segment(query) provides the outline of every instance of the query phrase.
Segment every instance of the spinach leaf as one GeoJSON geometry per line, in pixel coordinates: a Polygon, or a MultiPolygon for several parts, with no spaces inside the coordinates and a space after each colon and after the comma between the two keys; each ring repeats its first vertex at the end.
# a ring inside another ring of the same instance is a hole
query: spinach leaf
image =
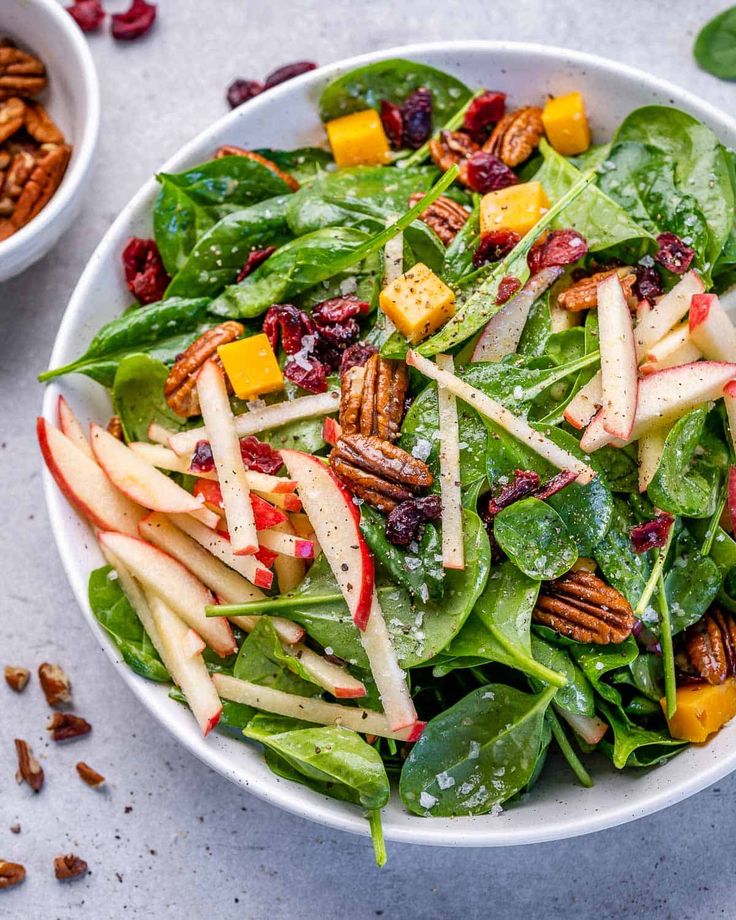
{"type": "Polygon", "coordinates": [[[391,169],[384,167],[360,166],[344,168],[325,174],[307,190],[300,190],[296,197],[303,203],[294,205],[295,211],[291,211],[290,222],[295,227],[297,209],[301,211],[305,201],[312,202],[312,208],[320,201],[323,208],[328,205],[338,210],[343,202],[359,202],[391,212],[403,213],[407,209],[409,197],[416,192],[427,192],[438,177],[438,171],[434,166],[391,169]]]}
{"type": "Polygon", "coordinates": [[[665,591],[671,617],[673,635],[680,632],[700,619],[716,598],[721,587],[722,577],[718,567],[714,560],[701,554],[698,545],[684,526],[675,539],[673,560],[664,581],[665,591]]]}
{"type": "Polygon", "coordinates": [[[43,382],[71,372],[83,373],[105,386],[112,386],[118,365],[124,356],[134,353],[145,353],[165,363],[172,363],[176,355],[213,324],[208,311],[210,301],[204,298],[170,298],[143,308],[134,308],[103,326],[94,338],[83,355],[75,361],[65,366],[47,371],[38,377],[43,382]]]}
{"type": "Polygon", "coordinates": [[[616,768],[621,769],[625,767],[649,767],[663,763],[688,746],[688,742],[673,739],[665,730],[644,729],[632,721],[622,710],[603,701],[599,701],[599,707],[606,720],[610,724],[614,734],[613,745],[604,738],[599,744],[599,749],[608,754],[616,768]]]}
{"type": "MultiPolygon", "coordinates": [[[[722,585],[717,597],[718,602],[731,611],[736,613],[736,590],[734,590],[734,574],[736,574],[736,541],[719,526],[712,544],[709,557],[717,566],[721,577],[722,585]]],[[[705,527],[705,522],[694,522],[693,531],[700,540],[705,527]]]]}
{"type": "Polygon", "coordinates": [[[288,173],[302,185],[308,184],[325,173],[325,171],[333,167],[334,162],[330,151],[315,147],[303,147],[287,151],[265,148],[256,149],[254,152],[276,164],[282,170],[288,173]]]}
{"type": "MultiPolygon", "coordinates": [[[[574,664],[567,650],[547,642],[535,633],[531,635],[531,649],[535,659],[546,667],[564,676],[567,682],[557,693],[554,700],[554,707],[580,715],[593,716],[595,711],[595,700],[591,685],[582,670],[574,664]]],[[[543,689],[537,682],[533,682],[534,689],[543,689]]]]}
{"type": "Polygon", "coordinates": [[[649,576],[650,564],[646,554],[635,554],[631,548],[630,531],[637,522],[627,502],[619,496],[614,496],[613,512],[609,528],[605,536],[593,549],[593,555],[606,581],[623,594],[632,606],[636,605],[644,590],[649,576]]]}
{"type": "Polygon", "coordinates": [[[432,93],[433,121],[436,126],[442,124],[471,97],[471,92],[465,84],[450,75],[425,64],[397,58],[370,64],[353,70],[331,81],[323,91],[319,101],[320,118],[324,122],[367,108],[380,109],[381,101],[386,100],[400,105],[417,89],[425,87],[432,93]]]}
{"type": "Polygon", "coordinates": [[[717,15],[706,24],[697,35],[693,51],[695,59],[699,67],[719,78],[726,80],[736,80],[736,7],[730,7],[717,15]]]}
{"type": "Polygon", "coordinates": [[[145,678],[158,682],[169,682],[171,678],[124,592],[111,566],[104,566],[91,572],[88,585],[88,595],[90,606],[96,619],[108,634],[128,666],[136,673],[145,678]]]}
{"type": "Polygon", "coordinates": [[[503,509],[494,519],[494,535],[499,545],[514,563],[530,578],[543,579],[554,579],[567,572],[578,557],[577,548],[562,519],[553,508],[534,498],[526,498],[503,509]]]}
{"type": "Polygon", "coordinates": [[[209,161],[178,174],[159,174],[157,178],[162,187],[154,206],[153,221],[155,239],[167,271],[173,276],[180,270],[198,240],[226,214],[291,191],[285,181],[260,162],[244,156],[227,156],[209,161]]]}
{"type": "Polygon", "coordinates": [[[532,357],[538,357],[543,355],[547,341],[552,333],[550,307],[552,295],[551,291],[547,291],[531,308],[517,348],[517,354],[532,357]]]}
{"type": "Polygon", "coordinates": [[[116,371],[112,388],[112,400],[115,413],[120,417],[126,441],[148,441],[148,429],[151,422],[156,422],[168,429],[176,431],[186,427],[185,421],[171,410],[163,396],[163,387],[168,375],[168,368],[161,362],[145,354],[131,354],[121,360],[116,371]]]}
{"type": "Polygon", "coordinates": [[[618,707],[622,704],[619,691],[603,680],[606,675],[617,669],[625,667],[635,660],[639,653],[638,646],[633,636],[629,636],[623,643],[604,646],[572,642],[567,647],[572,658],[584,674],[599,696],[618,707]]]}
{"type": "Polygon", "coordinates": [[[320,695],[321,691],[311,680],[297,656],[288,654],[284,649],[268,617],[262,617],[242,644],[233,668],[233,677],[301,696],[311,696],[320,695]]]}
{"type": "Polygon", "coordinates": [[[463,277],[474,270],[473,261],[473,255],[480,241],[479,218],[479,204],[476,204],[467,221],[454,238],[446,250],[443,276],[445,281],[451,284],[460,282],[463,277]]]}
{"type": "MultiPolygon", "coordinates": [[[[244,741],[243,731],[256,714],[257,710],[248,705],[221,699],[222,711],[221,717],[216,727],[216,731],[242,742],[244,741]]],[[[168,693],[170,698],[188,707],[187,699],[178,687],[173,686],[168,693]]]]}
{"type": "Polygon", "coordinates": [[[285,219],[288,200],[295,196],[285,195],[267,200],[227,215],[220,220],[199,238],[168,287],[166,296],[215,297],[226,285],[234,283],[251,250],[273,245],[278,247],[289,241],[292,237],[285,219]]]}
{"type": "Polygon", "coordinates": [[[429,722],[420,739],[413,747],[402,769],[399,790],[404,805],[414,814],[438,817],[483,814],[523,789],[531,777],[538,758],[545,714],[556,688],[550,688],[535,696],[501,684],[489,684],[479,688],[429,722]]]}
{"type": "Polygon", "coordinates": [[[657,711],[661,713],[659,706],[659,700],[664,696],[663,667],[662,657],[652,653],[641,652],[629,665],[628,670],[622,670],[615,672],[612,679],[615,684],[625,684],[633,687],[649,700],[657,704],[657,711]]]}
{"type": "Polygon", "coordinates": [[[270,768],[281,775],[310,787],[323,794],[371,809],[383,808],[387,803],[390,793],[388,778],[379,753],[356,733],[338,726],[302,727],[303,723],[287,718],[259,713],[250,721],[243,733],[248,738],[264,744],[271,756],[265,757],[270,768]]]}

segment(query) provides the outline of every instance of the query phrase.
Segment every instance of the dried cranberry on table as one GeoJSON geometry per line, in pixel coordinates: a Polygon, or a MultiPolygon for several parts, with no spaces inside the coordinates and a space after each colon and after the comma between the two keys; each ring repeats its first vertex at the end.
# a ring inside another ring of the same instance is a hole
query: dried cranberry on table
{"type": "Polygon", "coordinates": [[[663,295],[664,289],[661,277],[655,265],[643,262],[636,266],[636,280],[633,290],[637,297],[641,300],[646,300],[653,304],[657,298],[663,295]]]}
{"type": "Polygon", "coordinates": [[[280,333],[282,349],[289,355],[295,354],[303,349],[303,337],[315,335],[315,326],[309,315],[290,304],[278,304],[270,307],[265,316],[263,324],[263,331],[267,336],[274,352],[278,350],[280,333]]]}
{"type": "Polygon", "coordinates": [[[263,92],[264,88],[263,84],[255,80],[235,79],[229,86],[227,90],[227,100],[229,104],[233,109],[246,102],[263,92]]]}
{"type": "Polygon", "coordinates": [[[260,249],[255,249],[250,252],[245,262],[236,279],[236,284],[241,282],[272,255],[276,250],[276,246],[270,246],[260,249]]]}
{"type": "Polygon", "coordinates": [[[487,91],[472,100],[464,117],[463,129],[474,135],[482,134],[492,125],[503,117],[505,110],[506,93],[493,91],[487,91]]]}
{"type": "Polygon", "coordinates": [[[484,194],[518,184],[519,180],[511,168],[504,164],[502,160],[493,154],[478,150],[462,163],[460,169],[460,180],[478,194],[484,194]]]}
{"type": "Polygon", "coordinates": [[[389,141],[392,150],[397,150],[401,149],[403,141],[403,117],[401,108],[397,105],[387,100],[381,100],[380,116],[384,131],[389,141]]]}
{"type": "Polygon", "coordinates": [[[319,360],[312,356],[299,355],[288,360],[284,368],[284,377],[311,393],[321,393],[327,391],[327,367],[319,360]]]}
{"type": "Polygon", "coordinates": [[[154,24],[156,17],[157,9],[156,5],[149,3],[145,0],[134,0],[126,12],[111,15],[112,22],[111,33],[116,40],[134,40],[146,34],[154,24]]]}
{"type": "Polygon", "coordinates": [[[555,230],[541,241],[533,246],[529,253],[527,261],[532,274],[534,275],[546,268],[571,264],[577,261],[588,253],[588,244],[584,237],[576,231],[571,229],[555,230]]]}
{"type": "Polygon", "coordinates": [[[154,240],[148,240],[134,237],[128,241],[122,255],[126,283],[130,291],[142,306],[161,300],[171,280],[165,269],[157,246],[154,240]]]}
{"type": "Polygon", "coordinates": [[[85,32],[92,32],[97,30],[101,25],[105,18],[105,12],[98,0],[75,0],[74,4],[66,9],[81,29],[85,32]]]}
{"type": "Polygon", "coordinates": [[[480,242],[473,255],[473,264],[477,269],[484,265],[496,262],[506,256],[517,244],[521,238],[519,234],[509,229],[500,229],[495,231],[491,231],[482,235],[480,242]]]}
{"type": "Polygon", "coordinates": [[[372,355],[377,353],[377,348],[369,343],[361,342],[356,342],[350,346],[342,353],[339,371],[341,377],[345,375],[353,366],[364,366],[368,360],[372,355]]]}
{"type": "Polygon", "coordinates": [[[657,236],[658,250],[654,257],[664,268],[676,274],[683,274],[689,270],[695,255],[695,250],[687,244],[674,233],[666,232],[657,236]]]}
{"type": "Polygon", "coordinates": [[[502,305],[506,303],[518,292],[521,287],[521,283],[519,279],[514,276],[509,275],[504,277],[499,284],[497,295],[495,301],[496,305],[502,305]]]}
{"type": "Polygon", "coordinates": [[[299,61],[282,66],[269,74],[266,78],[264,84],[264,91],[317,68],[317,64],[310,61],[299,61]]]}
{"type": "Polygon", "coordinates": [[[393,544],[399,546],[406,546],[421,538],[424,526],[428,521],[435,520],[440,517],[442,509],[440,496],[436,494],[431,494],[426,496],[409,499],[401,503],[389,513],[386,519],[386,537],[393,544]]]}
{"type": "Polygon", "coordinates": [[[402,107],[403,129],[403,145],[411,149],[418,149],[429,140],[432,132],[432,93],[426,88],[422,87],[414,91],[405,101],[402,107]]]}

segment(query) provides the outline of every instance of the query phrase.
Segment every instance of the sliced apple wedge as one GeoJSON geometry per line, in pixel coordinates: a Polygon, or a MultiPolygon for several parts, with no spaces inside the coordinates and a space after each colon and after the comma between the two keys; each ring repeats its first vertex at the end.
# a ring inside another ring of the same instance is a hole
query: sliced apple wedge
{"type": "Polygon", "coordinates": [[[642,302],[635,331],[637,353],[640,361],[649,349],[662,339],[689,312],[692,295],[704,293],[704,285],[698,274],[691,270],[665,295],[655,305],[650,306],[646,300],[642,302]]]}
{"type": "Polygon", "coordinates": [[[736,379],[728,383],[724,388],[724,402],[726,409],[728,418],[728,422],[732,443],[736,452],[736,379]]]}
{"type": "Polygon", "coordinates": [[[83,428],[76,417],[64,396],[59,394],[58,403],[58,417],[59,427],[62,433],[67,437],[87,456],[91,459],[94,459],[91,447],[83,428]]]}
{"type": "Polygon", "coordinates": [[[112,530],[136,536],[138,523],[147,512],[120,492],[111,482],[100,467],[72,441],[54,426],[40,416],[37,420],[37,436],[44,460],[59,488],[73,506],[97,528],[104,530],[112,530]]]}
{"type": "Polygon", "coordinates": [[[290,556],[300,559],[312,559],[314,555],[314,547],[311,541],[292,534],[274,529],[266,529],[258,532],[258,538],[260,546],[286,556],[290,556]]]}
{"type": "Polygon", "coordinates": [[[169,441],[177,432],[165,428],[165,427],[158,423],[152,421],[147,430],[147,436],[150,441],[164,446],[168,446],[169,441]]]}
{"type": "MultiPolygon", "coordinates": [[[[274,561],[274,571],[278,580],[279,593],[287,593],[296,589],[306,575],[307,567],[304,560],[293,556],[278,554],[274,561]]],[[[287,520],[275,526],[274,529],[288,534],[297,535],[291,520],[287,520]]],[[[299,535],[309,539],[308,534],[299,535]]],[[[312,540],[312,546],[314,554],[314,544],[312,540]]]]}
{"type": "Polygon", "coordinates": [[[183,649],[185,656],[190,658],[203,652],[206,648],[206,644],[195,630],[189,628],[183,642],[183,649]]]}
{"type": "Polygon", "coordinates": [[[608,730],[608,724],[596,716],[588,716],[570,712],[559,707],[555,706],[557,712],[583,740],[590,744],[597,744],[604,736],[608,730]]]}
{"type": "Polygon", "coordinates": [[[601,411],[596,415],[586,430],[580,443],[581,448],[588,453],[610,443],[620,447],[638,439],[652,430],[674,422],[688,412],[706,402],[720,398],[727,383],[736,376],[736,364],[716,361],[701,361],[690,364],[664,369],[642,379],[639,384],[639,395],[636,416],[633,428],[627,439],[615,439],[604,429],[601,411]]]}
{"type": "Polygon", "coordinates": [[[103,547],[111,552],[131,573],[147,592],[156,594],[183,620],[201,636],[211,649],[222,657],[232,654],[237,648],[230,625],[225,617],[207,617],[204,608],[215,603],[214,595],[188,569],[169,555],[140,538],[104,531],[98,538],[103,547]]]}
{"type": "Polygon", "coordinates": [[[736,328],[715,294],[700,294],[692,297],[689,318],[689,329],[692,340],[708,359],[715,360],[732,361],[736,359],[736,328]]]}
{"type": "MultiPolygon", "coordinates": [[[[457,406],[455,396],[440,386],[438,390],[438,404],[440,447],[439,455],[441,494],[441,531],[443,567],[456,570],[465,569],[464,553],[459,434],[457,406]]],[[[439,369],[454,373],[454,363],[451,355],[437,355],[436,360],[439,369]]]]}
{"type": "MultiPolygon", "coordinates": [[[[514,437],[526,444],[535,452],[561,470],[570,470],[576,473],[578,483],[585,484],[591,481],[596,475],[595,471],[567,451],[559,447],[538,431],[533,428],[522,418],[513,414],[501,404],[448,371],[441,370],[437,365],[411,349],[407,354],[406,363],[437,383],[471,406],[480,414],[494,421],[514,437]]],[[[325,546],[320,538],[320,545],[325,546]]]]}
{"type": "Polygon", "coordinates": [[[633,426],[636,410],[638,386],[638,368],[631,316],[619,277],[615,273],[597,284],[597,291],[601,364],[602,413],[603,425],[607,432],[617,438],[627,439],[633,426]]]}
{"type": "Polygon", "coordinates": [[[573,428],[582,429],[587,425],[601,406],[603,401],[601,372],[599,370],[578,392],[569,403],[564,413],[564,418],[573,428]]]}
{"type": "Polygon", "coordinates": [[[349,673],[346,668],[329,661],[325,658],[301,643],[290,646],[283,643],[284,652],[292,656],[298,658],[301,665],[308,674],[311,680],[337,698],[352,699],[366,697],[366,689],[363,683],[349,673]]]}
{"type": "Polygon", "coordinates": [[[324,419],[322,431],[322,437],[325,442],[331,446],[335,446],[342,433],[341,425],[333,418],[328,416],[324,419]]]}
{"type": "Polygon", "coordinates": [[[407,728],[396,731],[390,728],[386,716],[375,711],[353,706],[346,706],[313,698],[299,696],[245,681],[223,674],[214,674],[213,679],[218,693],[224,699],[242,703],[266,711],[324,725],[337,725],[361,733],[411,742],[418,741],[425,726],[424,722],[418,722],[407,728]]]}
{"type": "Polygon", "coordinates": [[[656,371],[675,366],[694,362],[701,358],[703,354],[694,342],[690,335],[688,323],[684,322],[674,327],[663,339],[650,348],[644,357],[640,370],[643,375],[647,375],[656,371]]]}
{"type": "Polygon", "coordinates": [[[299,512],[303,509],[301,500],[295,492],[274,492],[255,490],[258,495],[277,507],[288,512],[299,512]]]}
{"type": "MultiPolygon", "coordinates": [[[[235,419],[235,429],[239,438],[257,434],[294,421],[319,417],[336,412],[339,406],[339,391],[329,391],[324,393],[297,398],[293,400],[276,403],[238,415],[235,419]]],[[[205,427],[177,433],[169,439],[169,446],[178,454],[192,454],[199,440],[210,440],[206,421],[205,427]]]]}
{"type": "Polygon", "coordinates": [[[223,371],[213,362],[207,361],[197,376],[197,390],[202,416],[207,428],[218,480],[222,494],[224,507],[233,550],[236,555],[254,554],[258,549],[258,540],[248,484],[233,416],[230,406],[223,371]]]}
{"type": "Polygon", "coordinates": [[[638,442],[638,480],[640,493],[644,493],[648,488],[658,468],[664,449],[666,438],[669,431],[669,426],[654,429],[641,437],[638,442]]]}

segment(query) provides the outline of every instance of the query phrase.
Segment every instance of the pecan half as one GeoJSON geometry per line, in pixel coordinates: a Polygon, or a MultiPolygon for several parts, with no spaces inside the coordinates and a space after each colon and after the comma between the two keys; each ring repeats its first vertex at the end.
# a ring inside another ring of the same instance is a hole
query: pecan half
{"type": "Polygon", "coordinates": [[[61,667],[55,664],[44,662],[39,666],[38,673],[40,683],[49,706],[53,707],[71,702],[71,684],[69,678],[61,667]]]}
{"type": "Polygon", "coordinates": [[[16,692],[21,692],[26,686],[30,677],[30,671],[26,668],[18,666],[13,666],[7,665],[4,669],[4,676],[7,684],[16,692]]]}
{"type": "Polygon", "coordinates": [[[75,854],[68,854],[55,857],[54,862],[54,872],[57,880],[64,881],[78,878],[88,873],[88,863],[75,854]]]}
{"type": "Polygon", "coordinates": [[[51,717],[47,726],[47,730],[51,732],[51,737],[55,742],[59,742],[73,739],[84,735],[90,732],[92,727],[85,719],[74,714],[68,713],[55,712],[51,717]]]}
{"type": "Polygon", "coordinates": [[[105,777],[101,774],[100,774],[83,761],[76,764],[76,769],[79,776],[87,785],[93,788],[98,788],[105,784],[105,777]]]}
{"type": "Polygon", "coordinates": [[[685,635],[685,645],[689,662],[702,678],[712,685],[721,684],[728,678],[736,676],[736,623],[732,614],[714,606],[698,623],[688,629],[685,635]]]}
{"type": "Polygon", "coordinates": [[[431,485],[434,478],[426,464],[392,443],[374,435],[349,434],[341,436],[330,455],[330,463],[336,475],[353,494],[386,513],[392,511],[398,504],[413,497],[414,493],[431,485]]]}
{"type": "Polygon", "coordinates": [[[356,365],[351,367],[342,375],[339,414],[339,424],[343,434],[353,434],[360,431],[360,422],[361,404],[364,385],[365,371],[365,366],[356,365]]]}
{"type": "Polygon", "coordinates": [[[404,404],[409,380],[407,367],[403,362],[385,359],[376,353],[371,356],[363,367],[352,369],[342,384],[345,397],[341,402],[340,424],[344,434],[375,435],[382,439],[393,442],[398,438],[404,411],[404,404]],[[362,369],[362,374],[355,372],[362,369]]]}
{"type": "Polygon", "coordinates": [[[13,224],[18,229],[26,224],[41,211],[53,195],[63,179],[71,154],[71,147],[67,145],[61,145],[46,151],[42,157],[38,159],[28,179],[23,188],[12,217],[13,224]]]}
{"type": "Polygon", "coordinates": [[[49,114],[43,105],[37,102],[27,102],[25,108],[24,123],[27,133],[41,144],[53,144],[58,145],[63,144],[65,140],[64,135],[49,114]]]}
{"type": "Polygon", "coordinates": [[[23,125],[26,112],[26,105],[23,100],[17,97],[10,97],[4,101],[0,101],[0,143],[4,142],[19,130],[23,125]]]}
{"type": "Polygon", "coordinates": [[[199,399],[197,395],[196,382],[198,373],[205,362],[216,356],[217,348],[241,337],[244,333],[244,328],[240,323],[233,321],[226,321],[207,331],[197,339],[182,353],[178,356],[168,375],[164,385],[164,395],[167,403],[176,414],[185,417],[200,415],[199,399]]]}
{"type": "Polygon", "coordinates": [[[612,270],[598,272],[590,276],[581,279],[559,294],[557,300],[560,307],[571,312],[576,312],[597,307],[597,286],[600,282],[614,274],[618,274],[626,297],[630,307],[636,305],[636,299],[633,293],[633,288],[636,281],[636,276],[631,268],[623,267],[612,270]]]}
{"type": "Polygon", "coordinates": [[[497,156],[509,167],[514,167],[526,161],[538,146],[544,132],[541,108],[528,106],[506,114],[497,124],[482,149],[497,156]]]}
{"type": "Polygon", "coordinates": [[[632,609],[623,595],[590,572],[581,570],[567,573],[558,579],[543,584],[533,614],[534,620],[569,638],[582,642],[598,644],[621,643],[631,634],[635,621],[632,609]]]}
{"type": "Polygon", "coordinates": [[[434,138],[429,142],[429,151],[431,158],[437,167],[444,172],[453,165],[461,163],[480,149],[478,145],[469,135],[463,132],[443,130],[434,138]]]}
{"type": "Polygon", "coordinates": [[[28,97],[35,96],[44,89],[47,83],[46,71],[42,61],[29,53],[14,46],[0,46],[0,100],[15,96],[28,97]]]}
{"type": "Polygon", "coordinates": [[[11,214],[15,207],[15,203],[20,196],[31,175],[36,162],[34,154],[29,151],[21,149],[13,153],[7,169],[3,186],[3,196],[11,200],[11,214]]]}
{"type": "Polygon", "coordinates": [[[276,163],[257,153],[249,150],[232,145],[222,145],[215,153],[214,158],[217,159],[228,156],[239,156],[246,157],[259,163],[267,168],[273,173],[283,180],[292,190],[297,191],[300,187],[299,182],[291,175],[280,169],[276,163]]]}
{"type": "MultiPolygon", "coordinates": [[[[468,212],[458,203],[446,196],[440,195],[431,205],[420,214],[419,218],[433,230],[445,246],[449,245],[468,220],[468,212]]],[[[412,195],[409,200],[409,208],[415,205],[423,198],[423,193],[417,192],[412,195]]]]}
{"type": "Polygon", "coordinates": [[[24,881],[26,874],[24,866],[20,864],[9,862],[4,860],[0,860],[0,890],[8,889],[17,885],[24,881]]]}
{"type": "Polygon", "coordinates": [[[18,769],[16,775],[18,783],[26,782],[35,793],[39,792],[43,786],[44,782],[44,772],[37,760],[33,756],[30,747],[26,741],[21,739],[15,739],[15,744],[18,761],[18,769]]]}

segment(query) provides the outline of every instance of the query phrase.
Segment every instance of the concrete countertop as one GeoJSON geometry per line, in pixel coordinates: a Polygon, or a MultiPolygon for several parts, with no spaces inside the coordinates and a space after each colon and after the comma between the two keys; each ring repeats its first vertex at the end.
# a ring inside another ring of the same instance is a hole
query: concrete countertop
{"type": "MultiPolygon", "coordinates": [[[[117,44],[105,33],[89,39],[102,84],[103,122],[97,162],[80,219],[52,253],[25,274],[0,287],[0,478],[5,522],[1,537],[0,578],[4,589],[0,661],[36,668],[42,660],[59,661],[73,678],[76,707],[95,727],[89,739],[53,751],[45,738],[46,709],[36,679],[21,697],[0,686],[0,858],[22,862],[29,872],[25,885],[0,895],[0,917],[26,918],[213,917],[222,918],[469,918],[704,918],[735,916],[734,843],[736,776],[658,815],[590,837],[517,849],[457,850],[390,845],[388,866],[375,870],[369,841],[328,830],[280,812],[238,789],[200,764],[159,727],[122,684],[79,614],[53,545],[41,491],[40,462],[32,425],[42,397],[34,375],[44,367],[66,302],[93,248],[131,194],[179,146],[227,110],[223,91],[234,76],[259,77],[282,63],[307,58],[323,63],[378,48],[424,40],[491,38],[542,42],[600,53],[673,80],[728,111],[734,108],[736,89],[697,70],[690,53],[698,27],[725,5],[721,0],[637,0],[508,0],[451,2],[376,0],[369,4],[338,0],[160,0],[156,30],[138,43],[117,44]],[[38,753],[48,777],[39,797],[14,783],[14,737],[25,737],[38,753]],[[52,857],[73,850],[91,864],[88,879],[62,885],[53,878],[52,857]],[[83,786],[73,769],[82,758],[109,778],[105,792],[83,786]]],[[[112,11],[126,8],[127,2],[106,2],[112,11]]]]}

